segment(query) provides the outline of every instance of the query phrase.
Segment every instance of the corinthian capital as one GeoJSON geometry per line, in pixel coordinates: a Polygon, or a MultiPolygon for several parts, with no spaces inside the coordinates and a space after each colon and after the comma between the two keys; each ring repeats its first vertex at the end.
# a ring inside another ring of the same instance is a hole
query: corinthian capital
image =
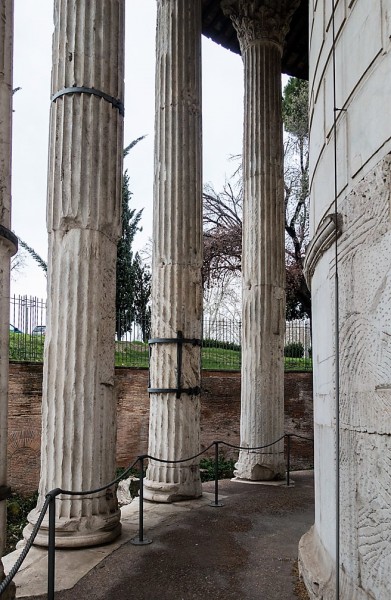
{"type": "Polygon", "coordinates": [[[299,3],[299,0],[221,0],[221,7],[225,15],[229,16],[237,32],[242,55],[247,48],[253,43],[261,40],[265,41],[269,41],[279,46],[282,52],[284,40],[289,28],[291,18],[299,3]]]}

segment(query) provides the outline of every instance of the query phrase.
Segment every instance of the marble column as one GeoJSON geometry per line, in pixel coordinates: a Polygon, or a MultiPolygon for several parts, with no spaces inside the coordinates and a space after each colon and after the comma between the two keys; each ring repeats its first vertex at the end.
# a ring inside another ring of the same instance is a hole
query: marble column
{"type": "MultiPolygon", "coordinates": [[[[4,577],[4,571],[1,559],[5,545],[6,531],[7,465],[8,380],[9,358],[9,328],[10,306],[10,258],[17,250],[17,239],[11,231],[11,158],[12,132],[13,46],[13,27],[14,5],[13,0],[0,0],[0,583],[4,577]]],[[[15,597],[15,586],[12,582],[2,596],[6,600],[10,600],[15,597]]]]}
{"type": "MultiPolygon", "coordinates": [[[[284,203],[283,172],[283,130],[281,108],[281,60],[283,44],[291,16],[297,6],[297,0],[226,0],[221,3],[224,12],[229,15],[237,32],[244,64],[244,125],[243,164],[244,190],[242,272],[243,305],[242,328],[241,447],[257,447],[271,444],[284,434],[284,364],[285,300],[284,203]]],[[[241,450],[236,467],[236,477],[249,480],[269,480],[282,478],[285,472],[284,459],[284,446],[283,441],[261,451],[241,450]]]]}
{"type": "MultiPolygon", "coordinates": [[[[59,487],[68,490],[90,490],[110,482],[115,476],[116,402],[114,383],[115,297],[116,249],[121,230],[120,218],[123,140],[123,108],[124,0],[54,0],[54,17],[51,121],[50,126],[47,222],[49,237],[48,276],[48,308],[44,358],[41,469],[38,506],[30,514],[25,536],[29,534],[48,490],[59,487]]],[[[57,501],[56,522],[56,545],[60,547],[89,546],[108,542],[120,534],[120,517],[114,488],[91,496],[81,497],[60,496],[57,501]]],[[[45,520],[36,540],[37,545],[47,545],[47,520],[45,520]]]]}
{"type": "MultiPolygon", "coordinates": [[[[152,338],[166,338],[164,343],[151,343],[150,375],[150,394],[149,454],[162,459],[175,460],[192,456],[200,451],[200,369],[201,349],[199,344],[202,328],[202,168],[201,143],[201,0],[158,0],[157,27],[155,157],[152,293],[152,338]],[[181,335],[185,342],[175,342],[181,335]]],[[[178,465],[150,461],[145,482],[145,497],[153,501],[168,502],[184,498],[193,498],[201,495],[199,459],[178,465]]]]}

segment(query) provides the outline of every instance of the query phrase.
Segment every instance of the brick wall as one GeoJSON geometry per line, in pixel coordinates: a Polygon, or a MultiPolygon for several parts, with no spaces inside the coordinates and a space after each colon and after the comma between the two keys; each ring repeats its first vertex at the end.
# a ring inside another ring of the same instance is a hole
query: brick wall
{"type": "Polygon", "coordinates": [[[9,376],[9,409],[8,432],[8,482],[14,491],[26,493],[36,490],[38,486],[40,463],[41,411],[42,385],[42,364],[15,363],[10,365],[9,376]]]}
{"type": "MultiPolygon", "coordinates": [[[[38,485],[41,424],[42,365],[23,363],[11,363],[10,368],[9,393],[9,483],[13,489],[25,493],[35,490],[38,485]]],[[[118,406],[117,429],[117,466],[126,466],[139,454],[147,452],[148,441],[149,398],[146,391],[148,383],[148,371],[144,369],[116,368],[118,406]]],[[[201,441],[203,449],[216,439],[221,439],[238,446],[240,439],[240,372],[229,372],[203,371],[201,407],[201,441]]],[[[285,432],[312,437],[312,373],[285,373],[285,432]]],[[[292,440],[293,458],[293,466],[301,467],[312,465],[312,445],[300,440],[292,440]]],[[[234,450],[222,447],[226,457],[237,457],[234,450]]]]}

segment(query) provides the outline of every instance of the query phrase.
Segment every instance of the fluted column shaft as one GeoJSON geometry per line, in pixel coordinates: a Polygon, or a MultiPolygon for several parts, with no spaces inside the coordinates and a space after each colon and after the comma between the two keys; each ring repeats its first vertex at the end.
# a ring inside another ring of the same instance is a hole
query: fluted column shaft
{"type": "MultiPolygon", "coordinates": [[[[284,197],[283,184],[283,133],[281,107],[281,64],[282,46],[291,15],[297,3],[286,0],[255,0],[251,2],[240,0],[225,0],[223,8],[230,16],[237,31],[244,65],[244,134],[243,157],[244,189],[242,275],[243,296],[242,343],[241,447],[257,447],[271,444],[284,434],[284,359],[283,355],[285,324],[284,197]]],[[[253,480],[267,480],[282,477],[285,471],[283,441],[259,451],[241,450],[236,468],[236,477],[253,480]]]]}
{"type": "MultiPolygon", "coordinates": [[[[201,69],[201,0],[158,0],[156,80],[155,163],[152,292],[152,338],[177,338],[178,331],[187,339],[200,340],[202,328],[202,289],[201,276],[202,254],[201,69]]],[[[175,460],[192,456],[199,452],[200,420],[200,402],[199,397],[201,348],[196,342],[182,344],[178,366],[178,345],[174,342],[151,344],[150,374],[151,389],[177,389],[179,368],[179,385],[188,392],[150,393],[150,405],[149,454],[164,459],[175,460]]],[[[202,493],[197,459],[181,465],[168,465],[151,460],[147,473],[145,496],[151,500],[167,502],[186,497],[197,497],[202,493]]]]}
{"type": "MultiPolygon", "coordinates": [[[[82,87],[105,93],[105,98],[86,91],[65,93],[52,102],[50,130],[47,219],[49,236],[47,333],[45,343],[40,494],[37,509],[41,507],[45,495],[50,489],[58,487],[69,490],[89,490],[108,483],[115,475],[116,404],[114,384],[115,296],[116,249],[121,229],[120,219],[123,136],[123,116],[116,100],[123,100],[124,0],[55,0],[53,47],[52,94],[70,87],[82,87]]],[[[115,493],[114,489],[86,497],[60,497],[56,504],[56,545],[63,546],[93,545],[110,541],[120,533],[119,514],[115,493]]],[[[45,521],[35,542],[44,546],[47,542],[45,521]]],[[[30,525],[38,518],[36,510],[29,514],[30,525]]]]}
{"type": "MultiPolygon", "coordinates": [[[[14,5],[13,0],[0,0],[0,581],[4,578],[4,573],[1,557],[4,549],[6,534],[6,505],[7,471],[8,374],[9,362],[9,327],[10,305],[10,259],[17,249],[17,240],[10,230],[11,226],[11,150],[12,134],[13,44],[13,27],[14,5]]],[[[10,600],[15,597],[15,587],[12,583],[4,594],[4,600],[10,600]]]]}

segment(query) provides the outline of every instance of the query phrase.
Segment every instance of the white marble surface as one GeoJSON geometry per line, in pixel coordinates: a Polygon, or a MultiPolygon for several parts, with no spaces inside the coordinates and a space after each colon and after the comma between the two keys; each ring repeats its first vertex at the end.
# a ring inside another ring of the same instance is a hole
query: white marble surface
{"type": "MultiPolygon", "coordinates": [[[[187,339],[201,339],[202,323],[202,198],[201,109],[201,0],[176,0],[169,2],[159,0],[157,5],[156,80],[155,172],[154,197],[152,292],[152,338],[176,338],[178,330],[187,339]]],[[[200,450],[200,395],[183,393],[179,397],[171,393],[150,393],[149,454],[162,459],[178,460],[196,455],[200,450]]],[[[170,502],[181,497],[196,497],[202,494],[198,459],[193,459],[184,464],[165,464],[150,460],[145,481],[145,498],[161,502],[170,502]]],[[[150,360],[150,385],[156,389],[176,389],[178,372],[177,343],[152,344],[150,360]]],[[[185,342],[182,346],[182,368],[180,385],[183,389],[200,387],[201,346],[185,342]]]]}
{"type": "MultiPolygon", "coordinates": [[[[108,100],[86,93],[69,93],[58,98],[51,105],[48,180],[47,224],[49,236],[48,277],[48,306],[43,379],[41,465],[38,511],[42,505],[46,494],[50,489],[81,490],[96,489],[115,478],[116,398],[114,382],[115,304],[116,247],[121,231],[121,210],[123,138],[123,116],[108,100]]],[[[65,0],[54,0],[52,93],[74,86],[93,88],[123,101],[124,21],[124,0],[94,0],[71,3],[65,0]]],[[[56,503],[56,525],[60,544],[73,547],[104,543],[120,534],[119,513],[114,489],[86,497],[59,497],[56,503]]],[[[37,543],[47,544],[47,523],[45,519],[37,538],[37,543]]],[[[39,512],[35,509],[29,516],[28,536],[39,512]]]]}
{"type": "MultiPolygon", "coordinates": [[[[243,212],[242,291],[242,349],[241,446],[256,447],[267,445],[282,437],[284,425],[283,353],[285,330],[285,282],[283,152],[281,102],[281,56],[284,38],[295,3],[246,2],[230,0],[222,4],[223,9],[231,18],[238,35],[244,66],[244,114],[243,181],[244,193],[243,212]]],[[[249,480],[273,479],[284,475],[283,439],[279,442],[263,451],[240,451],[235,473],[237,477],[249,480]]]]}

